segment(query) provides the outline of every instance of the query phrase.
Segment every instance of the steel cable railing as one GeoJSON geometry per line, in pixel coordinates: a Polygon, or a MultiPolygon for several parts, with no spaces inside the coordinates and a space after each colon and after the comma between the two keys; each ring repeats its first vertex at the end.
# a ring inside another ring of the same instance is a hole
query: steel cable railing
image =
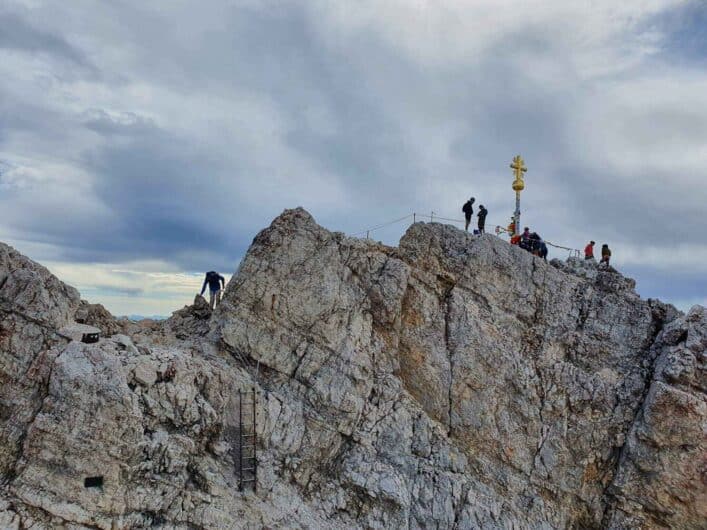
{"type": "MultiPolygon", "coordinates": [[[[370,238],[370,234],[375,231],[385,228],[412,218],[413,223],[429,219],[430,222],[439,221],[444,221],[456,223],[464,225],[466,220],[450,218],[437,215],[433,210],[428,214],[422,214],[414,212],[393,220],[379,224],[352,234],[352,236],[360,236],[365,235],[367,239],[370,238]]],[[[569,252],[570,256],[580,256],[582,251],[545,240],[541,240],[547,245],[559,249],[565,250],[569,252]]],[[[496,236],[505,233],[511,234],[507,229],[497,225],[495,229],[496,236]]]]}

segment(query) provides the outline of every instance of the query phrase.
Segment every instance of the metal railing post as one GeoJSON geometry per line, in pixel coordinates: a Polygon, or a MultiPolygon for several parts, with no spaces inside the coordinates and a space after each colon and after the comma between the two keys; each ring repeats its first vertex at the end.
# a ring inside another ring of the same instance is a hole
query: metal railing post
{"type": "Polygon", "coordinates": [[[242,392],[239,388],[239,455],[239,491],[243,491],[243,483],[244,485],[243,476],[243,429],[242,406],[243,401],[242,398],[242,392]]]}
{"type": "Polygon", "coordinates": [[[257,443],[256,422],[256,391],[254,387],[252,390],[253,410],[252,414],[253,430],[252,436],[253,452],[253,491],[257,493],[257,456],[256,447],[257,443]]]}

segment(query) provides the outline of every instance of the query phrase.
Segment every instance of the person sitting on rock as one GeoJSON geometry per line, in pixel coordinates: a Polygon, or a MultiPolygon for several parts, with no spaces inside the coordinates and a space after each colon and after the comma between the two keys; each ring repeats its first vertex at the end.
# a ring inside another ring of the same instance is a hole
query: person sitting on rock
{"type": "Polygon", "coordinates": [[[594,241],[590,241],[588,245],[585,247],[584,252],[585,256],[585,260],[594,259],[594,256],[593,252],[595,243],[594,241]]]}
{"type": "Polygon", "coordinates": [[[473,213],[473,204],[476,198],[472,197],[463,205],[462,210],[465,215],[465,229],[467,232],[473,213]]]}
{"type": "Polygon", "coordinates": [[[605,264],[606,268],[608,269],[611,256],[611,252],[608,246],[608,244],[604,244],[602,245],[601,254],[601,259],[600,264],[605,264]]]}
{"type": "Polygon", "coordinates": [[[548,249],[547,245],[544,241],[540,240],[539,243],[538,256],[547,261],[548,249]]]}
{"type": "Polygon", "coordinates": [[[528,246],[529,246],[528,250],[534,255],[539,256],[540,246],[541,238],[537,232],[532,232],[528,238],[528,246]]]}
{"type": "Polygon", "coordinates": [[[525,250],[530,251],[531,251],[531,244],[529,227],[525,227],[523,232],[521,235],[521,240],[519,246],[525,250]]]}
{"type": "Polygon", "coordinates": [[[541,237],[537,232],[532,232],[529,237],[530,247],[531,252],[535,255],[542,258],[547,261],[548,249],[546,244],[541,237]]]}
{"type": "Polygon", "coordinates": [[[478,214],[478,228],[479,234],[484,234],[485,232],[485,222],[488,211],[483,205],[480,205],[480,208],[478,214]]]}
{"type": "Polygon", "coordinates": [[[206,274],[200,295],[203,295],[207,285],[208,284],[210,292],[210,299],[209,304],[212,311],[220,301],[221,288],[225,288],[225,278],[213,270],[206,273],[206,274]]]}

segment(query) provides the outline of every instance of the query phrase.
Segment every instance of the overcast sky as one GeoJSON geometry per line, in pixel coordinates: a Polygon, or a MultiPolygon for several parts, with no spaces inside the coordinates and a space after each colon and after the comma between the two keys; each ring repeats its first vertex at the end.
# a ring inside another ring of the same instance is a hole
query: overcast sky
{"type": "MultiPolygon", "coordinates": [[[[611,244],[616,267],[637,280],[639,294],[671,301],[683,309],[707,299],[707,1],[659,0],[620,2],[615,0],[337,1],[81,1],[4,0],[0,6],[0,239],[48,266],[91,301],[101,302],[116,314],[168,314],[191,300],[206,269],[232,274],[256,233],[284,209],[303,205],[327,228],[351,233],[417,211],[458,218],[462,202],[472,194],[490,210],[487,225],[507,224],[514,205],[509,162],[520,153],[528,166],[522,220],[550,241],[581,249],[588,239],[611,244]]],[[[395,245],[407,226],[402,223],[374,233],[376,238],[395,245]]]]}

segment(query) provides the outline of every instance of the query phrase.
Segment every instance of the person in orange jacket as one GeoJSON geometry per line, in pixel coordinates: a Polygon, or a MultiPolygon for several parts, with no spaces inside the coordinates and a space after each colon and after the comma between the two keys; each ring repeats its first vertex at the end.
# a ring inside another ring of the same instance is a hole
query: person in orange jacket
{"type": "Polygon", "coordinates": [[[515,233],[515,221],[514,217],[511,217],[511,223],[508,225],[507,230],[510,235],[510,236],[512,239],[515,233]]]}

